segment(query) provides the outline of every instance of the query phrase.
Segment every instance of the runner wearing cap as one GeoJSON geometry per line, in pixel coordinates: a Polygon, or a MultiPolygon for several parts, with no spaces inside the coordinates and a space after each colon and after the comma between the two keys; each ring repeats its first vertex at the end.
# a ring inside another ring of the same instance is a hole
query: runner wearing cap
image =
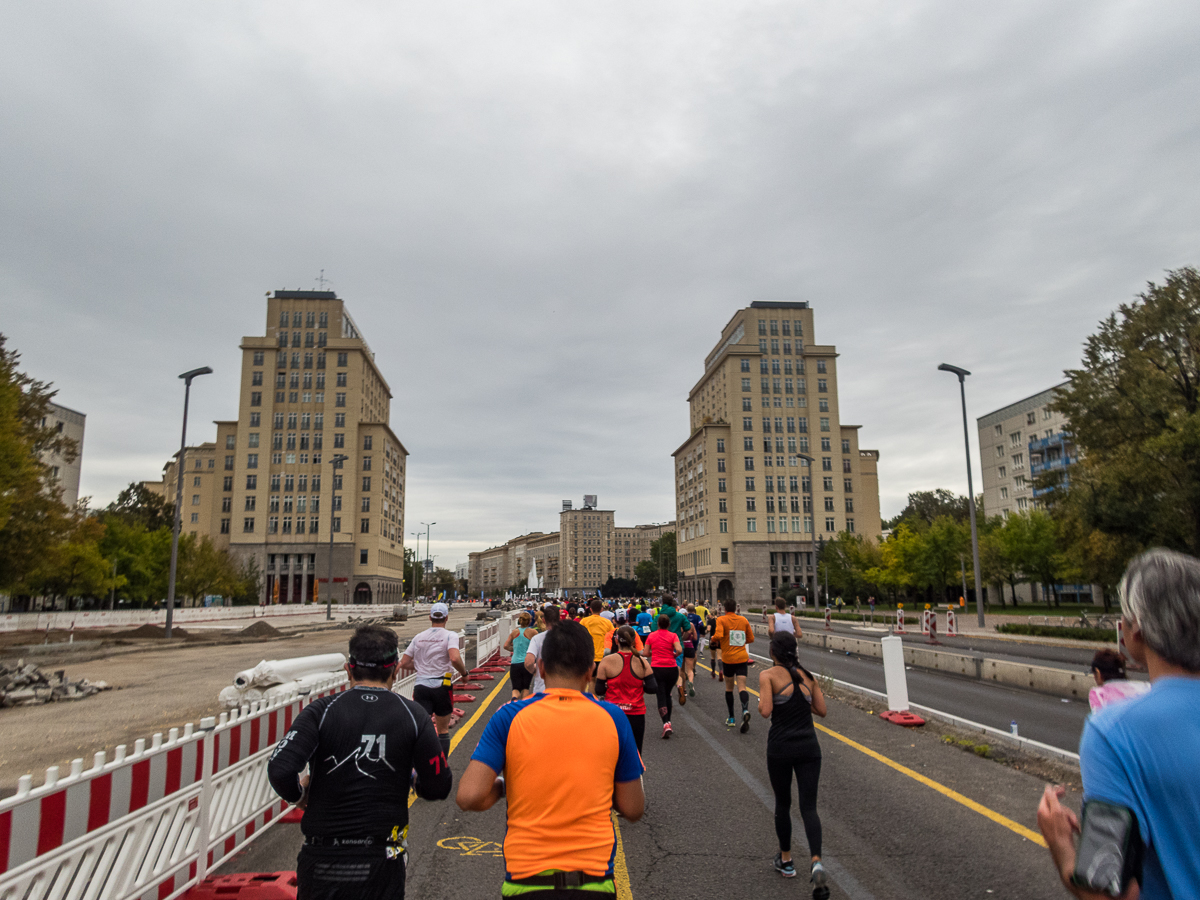
{"type": "Polygon", "coordinates": [[[412,639],[399,663],[400,669],[407,673],[415,672],[417,676],[412,698],[435,718],[438,735],[445,753],[449,754],[450,743],[449,728],[453,710],[451,689],[452,669],[457,670],[464,680],[468,678],[468,672],[462,660],[458,644],[458,635],[446,628],[449,609],[446,603],[434,603],[430,612],[431,627],[421,632],[412,639]]]}
{"type": "Polygon", "coordinates": [[[525,669],[532,674],[532,694],[537,694],[545,691],[545,684],[537,663],[541,658],[543,646],[548,634],[560,622],[560,611],[555,605],[549,605],[544,610],[545,629],[533,638],[528,645],[524,661],[525,669]]]}

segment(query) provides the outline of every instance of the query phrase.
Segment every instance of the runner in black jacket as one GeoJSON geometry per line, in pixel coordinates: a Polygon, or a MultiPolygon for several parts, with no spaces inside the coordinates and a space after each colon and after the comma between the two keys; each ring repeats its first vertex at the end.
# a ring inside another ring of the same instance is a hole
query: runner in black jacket
{"type": "Polygon", "coordinates": [[[391,692],[399,657],[395,632],[381,626],[360,627],[350,642],[350,690],[314,701],[300,713],[268,762],[269,783],[283,799],[306,808],[301,827],[306,839],[298,860],[298,900],[400,900],[404,895],[409,783],[424,800],[441,800],[449,796],[453,778],[429,714],[416,704],[391,692]],[[311,775],[300,776],[307,765],[311,775]]]}

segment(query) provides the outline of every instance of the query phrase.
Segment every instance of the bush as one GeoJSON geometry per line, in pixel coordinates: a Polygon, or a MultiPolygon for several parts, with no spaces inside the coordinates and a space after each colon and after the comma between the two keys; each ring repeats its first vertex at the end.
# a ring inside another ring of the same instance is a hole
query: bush
{"type": "Polygon", "coordinates": [[[1116,643],[1115,629],[1066,626],[1054,626],[1008,623],[997,625],[998,633],[1063,638],[1106,643],[1116,643]]]}

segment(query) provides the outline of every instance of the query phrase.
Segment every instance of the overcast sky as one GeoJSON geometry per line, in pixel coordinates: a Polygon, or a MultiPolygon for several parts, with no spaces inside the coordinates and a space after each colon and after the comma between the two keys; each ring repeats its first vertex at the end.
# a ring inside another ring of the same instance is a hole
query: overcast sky
{"type": "Polygon", "coordinates": [[[0,12],[0,326],[32,375],[55,383],[62,404],[87,413],[82,491],[103,506],[129,481],[155,478],[178,444],[183,370],[209,364],[216,373],[196,382],[190,438],[213,440],[212,420],[235,417],[241,336],[264,333],[266,291],[313,287],[322,268],[372,346],[394,394],[391,424],[410,452],[407,531],[434,520],[432,550],[441,566],[527,530],[555,530],[560,500],[594,492],[624,525],[672,518],[671,452],[688,437],[686,396],[731,312],[753,300],[806,300],[815,308],[816,342],[838,345],[842,421],[862,425],[861,446],[879,449],[882,512],[895,515],[911,490],[966,487],[956,382],[935,368],[943,360],[969,368],[968,413],[973,418],[1057,383],[1101,318],[1170,268],[1199,263],[1200,4],[1193,2],[810,2],[166,3],[5,3],[0,12]]]}

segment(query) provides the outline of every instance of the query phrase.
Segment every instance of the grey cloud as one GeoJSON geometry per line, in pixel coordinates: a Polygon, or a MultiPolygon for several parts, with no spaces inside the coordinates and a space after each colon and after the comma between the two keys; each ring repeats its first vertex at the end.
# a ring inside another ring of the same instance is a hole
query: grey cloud
{"type": "Polygon", "coordinates": [[[90,414],[83,489],[106,503],[126,481],[152,477],[178,441],[179,371],[206,362],[217,372],[196,385],[192,437],[211,437],[211,420],[233,416],[240,336],[262,332],[265,290],[309,286],[322,266],[348,303],[394,390],[393,427],[412,453],[407,526],[435,518],[434,551],[446,560],[525,530],[554,528],[559,500],[596,491],[624,524],[672,517],[670,453],[687,435],[686,395],[731,311],[753,299],[805,299],[816,307],[816,340],[840,346],[841,415],[880,451],[884,515],[898,511],[908,490],[943,486],[965,491],[956,388],[935,366],[947,359],[975,371],[968,394],[972,417],[1057,382],[1097,320],[1166,269],[1197,261],[1196,108],[1200,11],[1186,2],[970,5],[861,3],[815,6],[779,4],[461,4],[452,10],[409,4],[206,6],[149,3],[4,6],[0,122],[0,324],[35,373],[58,383],[61,401],[90,414]]]}

